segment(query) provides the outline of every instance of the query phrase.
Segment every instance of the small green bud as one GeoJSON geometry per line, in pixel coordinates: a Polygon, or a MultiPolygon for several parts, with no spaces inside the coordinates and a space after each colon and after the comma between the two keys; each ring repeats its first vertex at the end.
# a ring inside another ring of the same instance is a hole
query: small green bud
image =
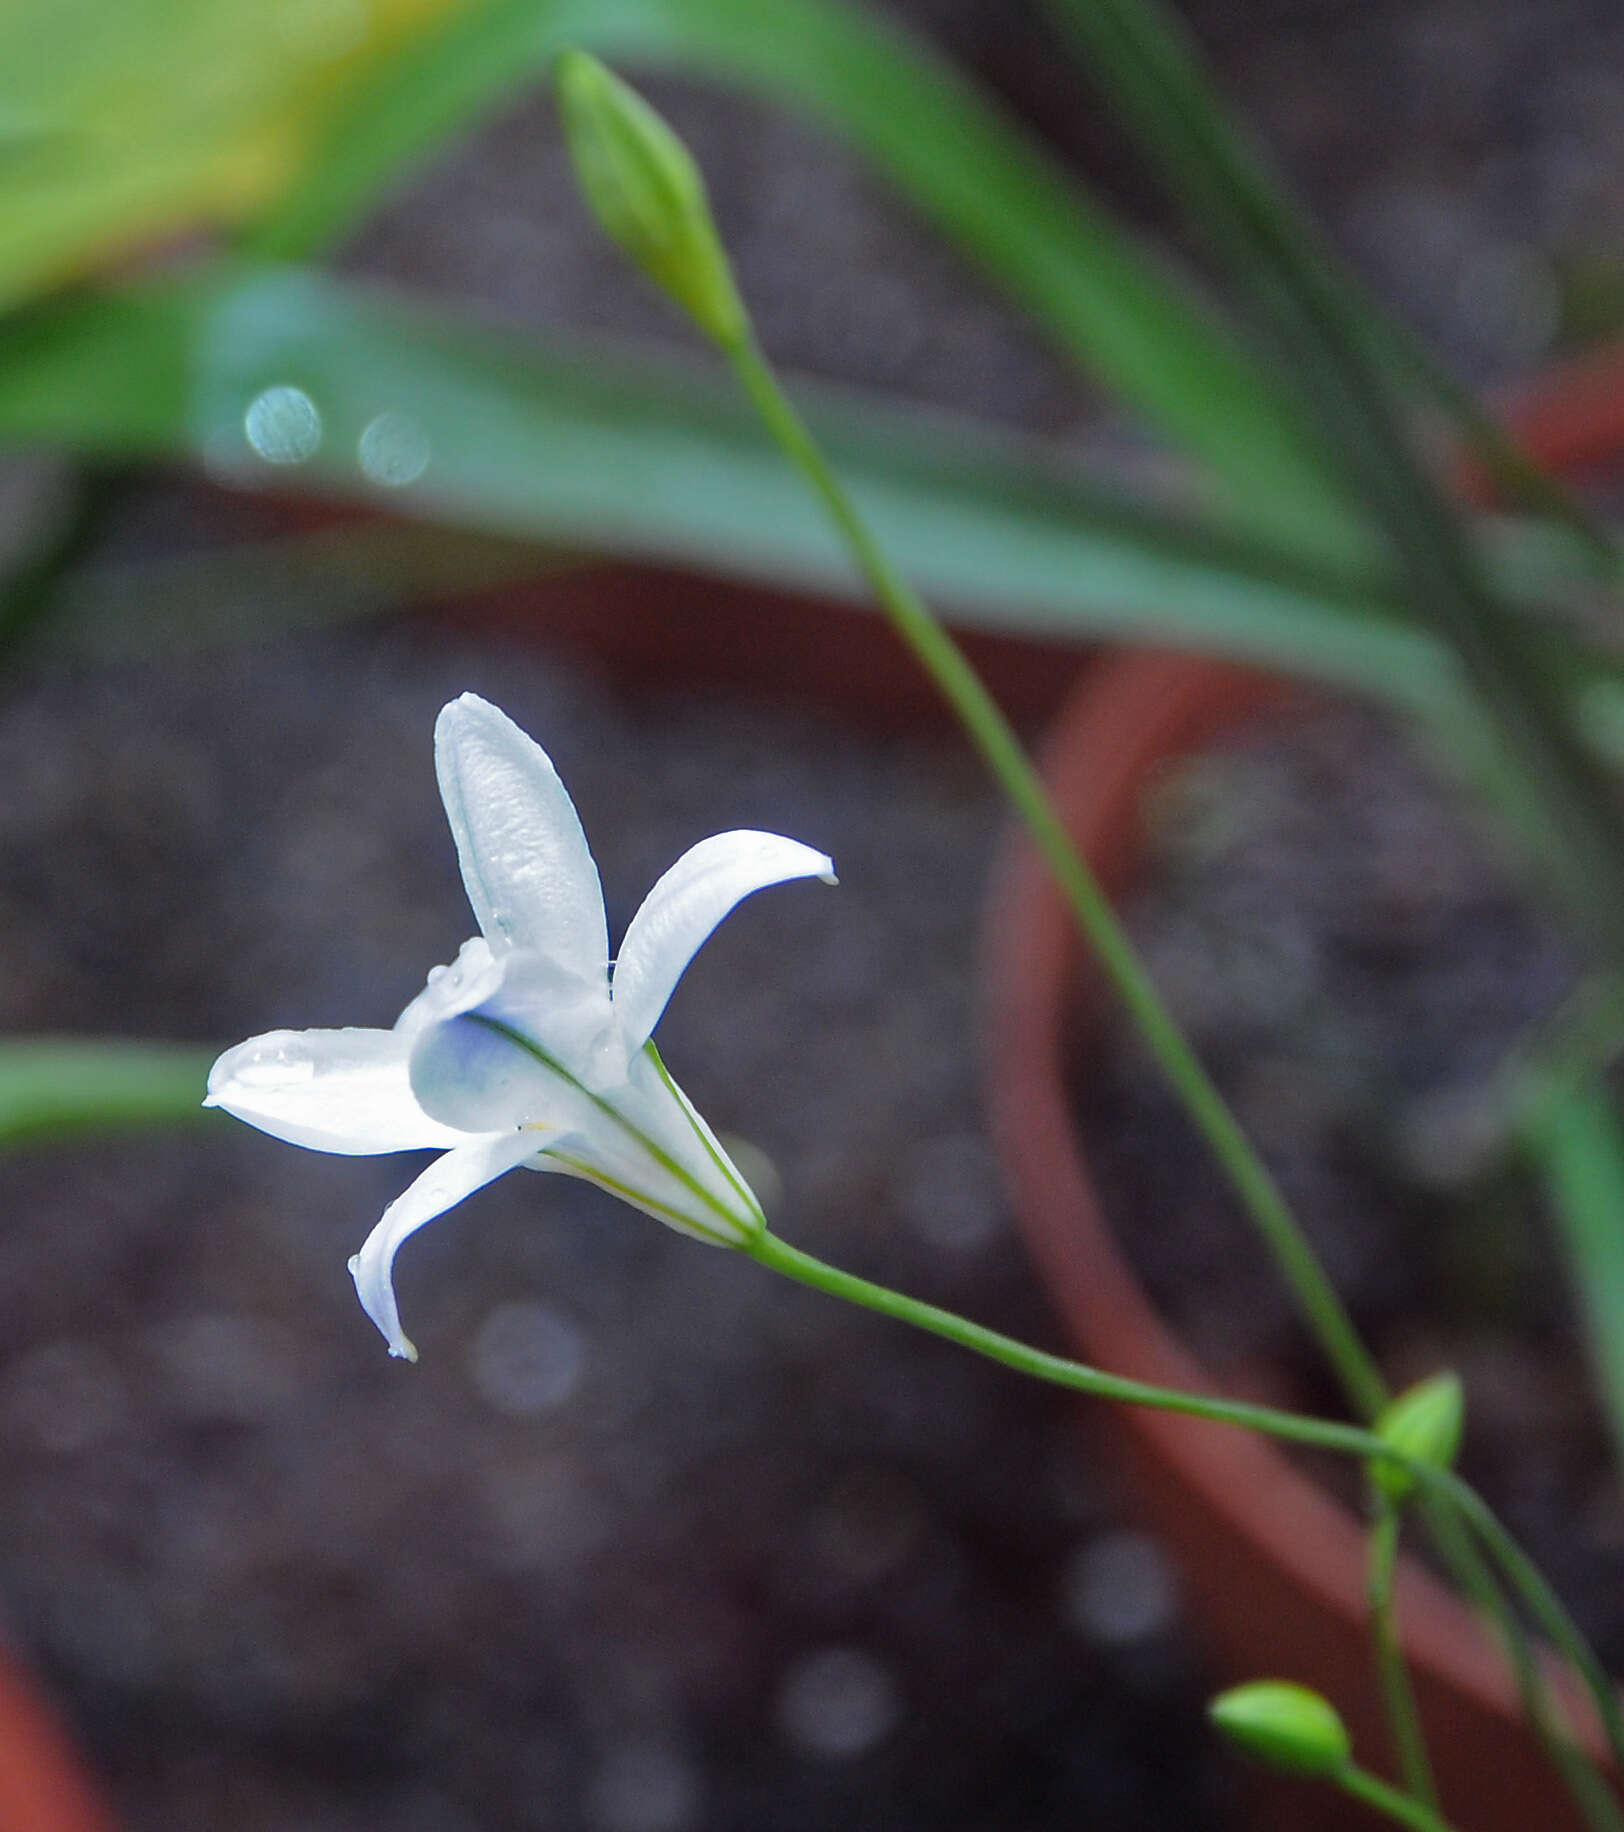
{"type": "Polygon", "coordinates": [[[711,215],[701,173],[684,145],[662,117],[597,59],[577,49],[561,53],[553,69],[569,151],[586,198],[603,229],[706,333],[727,348],[737,344],[746,332],[747,317],[711,215]]]}
{"type": "Polygon", "coordinates": [[[1318,1693],[1290,1681],[1258,1681],[1232,1688],[1213,1699],[1208,1708],[1209,1720],[1242,1752],[1265,1765],[1291,1773],[1309,1776],[1333,1776],[1348,1763],[1351,1747],[1348,1733],[1336,1710],[1318,1693]]]}
{"type": "MultiPolygon", "coordinates": [[[[1442,1469],[1451,1467],[1460,1447],[1464,1420],[1464,1399],[1461,1381],[1453,1372],[1443,1372],[1417,1383],[1390,1403],[1372,1427],[1376,1434],[1411,1459],[1442,1469]]],[[[1369,1478],[1389,1500],[1399,1504],[1408,1499],[1415,1486],[1414,1472],[1400,1464],[1377,1458],[1367,1464],[1369,1478]]]]}

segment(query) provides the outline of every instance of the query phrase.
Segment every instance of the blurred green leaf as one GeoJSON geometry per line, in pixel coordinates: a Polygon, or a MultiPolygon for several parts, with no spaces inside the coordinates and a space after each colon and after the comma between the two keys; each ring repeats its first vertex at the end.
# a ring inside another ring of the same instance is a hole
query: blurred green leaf
{"type": "Polygon", "coordinates": [[[1088,71],[1099,79],[1142,152],[1151,158],[1197,234],[1213,243],[1236,275],[1260,288],[1265,301],[1311,312],[1371,367],[1412,390],[1451,419],[1464,444],[1511,501],[1566,524],[1580,538],[1605,577],[1615,577],[1619,558],[1608,530],[1512,437],[1349,269],[1339,251],[1297,199],[1245,122],[1229,110],[1205,72],[1193,40],[1175,14],[1149,0],[1048,0],[1048,10],[1088,71]]]}
{"type": "MultiPolygon", "coordinates": [[[[235,264],[194,277],[40,307],[0,324],[0,443],[43,443],[101,459],[189,458],[238,488],[307,490],[482,533],[709,567],[736,577],[858,595],[849,559],[743,405],[705,369],[499,335],[307,272],[235,264]],[[274,390],[292,390],[314,420],[316,443],[299,462],[272,463],[249,443],[249,410],[274,390]]],[[[1379,577],[1362,568],[1309,567],[1263,542],[1217,533],[1090,484],[1071,463],[1028,442],[932,412],[900,411],[846,391],[802,388],[812,418],[848,482],[899,562],[964,625],[1081,639],[1102,634],[1179,643],[1362,689],[1425,711],[1458,698],[1456,669],[1438,640],[1412,626],[1379,577]]],[[[1530,543],[1506,529],[1500,541],[1534,601],[1573,582],[1572,556],[1549,538],[1530,543]]],[[[1589,695],[1598,728],[1617,729],[1618,676],[1564,648],[1572,689],[1589,695]]]]}
{"type": "Polygon", "coordinates": [[[1382,532],[1403,574],[1408,604],[1454,652],[1483,715],[1485,787],[1511,816],[1538,875],[1615,966],[1624,965],[1624,822],[1613,783],[1576,728],[1570,686],[1558,678],[1528,621],[1490,578],[1457,510],[1414,445],[1395,386],[1390,345],[1379,330],[1379,311],[1320,254],[1319,241],[1242,126],[1233,121],[1181,20],[1158,0],[1058,0],[1059,7],[1144,156],[1195,229],[1205,234],[1224,261],[1237,303],[1303,404],[1322,456],[1382,532]]]}
{"type": "Polygon", "coordinates": [[[1236,345],[1190,275],[1165,269],[1145,254],[1023,133],[931,49],[884,18],[832,0],[491,0],[400,54],[342,120],[304,182],[243,244],[255,254],[302,258],[348,228],[404,167],[477,115],[534,81],[563,47],[578,43],[603,56],[734,83],[808,114],[851,144],[1036,317],[1063,349],[1212,465],[1233,518],[1313,553],[1349,553],[1363,537],[1267,371],[1236,345]]]}
{"type": "MultiPolygon", "coordinates": [[[[100,458],[190,457],[233,486],[315,491],[491,533],[713,567],[740,577],[857,594],[849,559],[743,406],[710,373],[669,362],[610,360],[577,347],[492,335],[303,271],[234,267],[226,273],[41,307],[0,326],[0,441],[42,443],[100,458]],[[302,462],[271,463],[249,443],[248,412],[273,390],[292,390],[316,419],[316,442],[302,462]],[[422,470],[395,486],[370,477],[362,445],[381,422],[412,448],[422,470]]],[[[1124,503],[1023,442],[935,414],[888,412],[831,390],[806,390],[821,436],[898,560],[965,623],[1079,637],[1107,632],[1179,640],[1418,700],[1448,690],[1449,669],[1365,574],[1306,568],[1262,543],[1221,537],[1124,503]]]]}
{"type": "Polygon", "coordinates": [[[1570,1286],[1581,1310],[1588,1353],[1620,1466],[1624,1466],[1624,1129],[1607,1085],[1595,1080],[1567,1086],[1542,1104],[1530,1141],[1568,1262],[1570,1286]]]}
{"type": "Polygon", "coordinates": [[[97,1039],[43,1038],[0,1041],[0,1142],[11,1144],[112,1128],[137,1128],[160,1123],[201,1119],[207,1076],[216,1052],[190,1045],[97,1039]]]}
{"type": "Polygon", "coordinates": [[[239,221],[267,207],[299,175],[312,150],[378,63],[470,0],[225,0],[18,0],[0,9],[0,307],[169,237],[239,221]]]}

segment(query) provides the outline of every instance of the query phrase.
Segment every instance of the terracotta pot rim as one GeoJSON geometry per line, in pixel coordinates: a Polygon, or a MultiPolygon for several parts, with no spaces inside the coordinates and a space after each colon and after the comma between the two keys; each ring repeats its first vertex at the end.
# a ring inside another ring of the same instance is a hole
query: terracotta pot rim
{"type": "Polygon", "coordinates": [[[0,1825],[8,1832],[112,1832],[113,1820],[89,1781],[70,1741],[24,1671],[0,1645],[0,1825]]]}
{"type": "MultiPolygon", "coordinates": [[[[1020,1225],[1069,1331],[1104,1367],[1158,1384],[1211,1389],[1214,1383],[1158,1314],[1120,1253],[1105,1220],[1072,1117],[1066,1082],[1083,1024],[1104,993],[1052,881],[1022,834],[1008,833],[990,890],[982,952],[989,1109],[1020,1225]]],[[[1129,649],[1111,653],[1085,674],[1057,721],[1043,756],[1045,777],[1068,827],[1113,894],[1133,872],[1137,792],[1157,763],[1194,750],[1220,730],[1294,691],[1277,677],[1181,653],[1129,649]]],[[[1172,1414],[1125,1409],[1124,1427],[1248,1542],[1338,1615],[1363,1620],[1364,1533],[1354,1513],[1299,1470],[1272,1441],[1172,1414]]],[[[1615,459],[1624,443],[1624,341],[1550,368],[1500,403],[1508,424],[1542,462],[1564,467],[1615,459]]],[[[1399,1599],[1413,1668],[1507,1719],[1520,1718],[1516,1691],[1501,1654],[1467,1607],[1413,1559],[1402,1569],[1399,1599]]],[[[1583,1709],[1580,1719],[1598,1756],[1603,1753],[1599,1732],[1583,1709]]],[[[1475,497],[1490,494],[1469,474],[1475,497]]]]}
{"type": "MultiPolygon", "coordinates": [[[[1098,970],[1085,966],[1081,944],[1052,880],[1023,835],[1010,835],[995,874],[983,958],[991,1120],[1023,1234],[1070,1333],[1103,1368],[1161,1385],[1217,1391],[1216,1384],[1152,1305],[1108,1226],[1075,1124],[1068,1085],[1079,1047],[1104,1001],[1098,970]]],[[[1043,755],[1045,778],[1074,838],[1097,865],[1107,889],[1115,893],[1135,869],[1132,818],[1144,780],[1160,763],[1195,750],[1222,730],[1287,699],[1292,691],[1275,677],[1182,655],[1137,649],[1108,656],[1083,678],[1043,755]]],[[[1365,1532],[1356,1515],[1302,1471],[1270,1439],[1174,1414],[1125,1408],[1124,1427],[1176,1465],[1209,1506],[1331,1610],[1362,1618],[1365,1532]]],[[[1413,1664],[1510,1716],[1517,1711],[1516,1691],[1495,1644],[1462,1603],[1414,1560],[1407,1560],[1400,1584],[1406,1642],[1413,1664]]]]}

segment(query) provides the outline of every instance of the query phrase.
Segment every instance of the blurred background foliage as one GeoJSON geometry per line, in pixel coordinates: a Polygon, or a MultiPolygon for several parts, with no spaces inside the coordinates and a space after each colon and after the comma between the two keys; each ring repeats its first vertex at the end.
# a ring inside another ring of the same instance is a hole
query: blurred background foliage
{"type": "MultiPolygon", "coordinates": [[[[1624,735],[1624,671],[1598,608],[1617,570],[1610,532],[1529,460],[1345,266],[1209,83],[1176,18],[1140,0],[1055,0],[1043,13],[1077,67],[1077,97],[1101,101],[1186,230],[1150,241],[1141,228],[924,37],[878,9],[818,0],[288,0],[257,6],[76,3],[0,13],[0,442],[68,456],[13,518],[0,638],[130,649],[230,635],[244,623],[229,577],[294,580],[293,619],[366,613],[410,581],[420,596],[486,587],[605,551],[780,587],[853,595],[851,562],[715,371],[693,357],[541,330],[498,331],[464,310],[371,285],[328,260],[432,155],[543,80],[559,50],[576,41],[635,68],[735,87],[832,132],[1027,315],[1055,352],[1153,426],[1178,456],[1125,472],[1080,466],[1067,448],[860,390],[805,390],[812,418],[883,545],[958,622],[1073,641],[1109,634],[1176,642],[1357,688],[1421,717],[1490,798],[1605,959],[1624,960],[1624,844],[1599,762],[1624,735]],[[174,552],[99,578],[75,571],[144,469],[178,460],[244,495],[283,490],[387,518],[302,528],[200,556],[174,552]],[[1450,504],[1433,452],[1469,453],[1500,508],[1467,521],[1450,504]],[[457,535],[425,548],[414,522],[457,535]]],[[[33,1064],[70,1102],[76,1063],[61,1050],[33,1064]]],[[[87,1055],[86,1110],[108,1111],[87,1055]]]]}
{"type": "MultiPolygon", "coordinates": [[[[1614,559],[1607,529],[1541,478],[1482,419],[1456,378],[1495,366],[1478,350],[1439,366],[1344,271],[1242,132],[1156,37],[1158,14],[1121,3],[990,10],[980,74],[880,7],[845,0],[0,0],[0,443],[22,455],[7,476],[0,633],[13,656],[162,653],[511,584],[606,552],[743,583],[855,597],[854,576],[794,479],[693,344],[647,342],[664,319],[610,311],[568,331],[392,248],[419,219],[391,214],[469,135],[520,113],[561,47],[583,43],[638,77],[672,85],[699,128],[728,91],[804,125],[814,148],[838,144],[957,262],[949,277],[1020,312],[1041,351],[1025,380],[1043,409],[922,406],[871,354],[838,385],[795,384],[842,474],[891,554],[957,624],[1077,643],[1135,636],[1258,662],[1356,690],[1417,716],[1481,777],[1492,776],[1496,723],[1537,686],[1540,722],[1561,735],[1550,793],[1605,826],[1585,775],[1624,750],[1624,681],[1608,593],[1614,559]],[[300,500],[287,514],[142,535],[140,488],[178,468],[234,505],[300,500]],[[1327,376],[1370,380],[1399,451],[1364,447],[1346,464],[1323,411],[1327,376]],[[1429,503],[1474,451],[1480,506],[1399,527],[1378,485],[1429,503]],[[1484,695],[1461,631],[1514,626],[1517,660],[1484,695]],[[1018,55],[1048,103],[1042,132],[987,78],[1018,55]],[[1121,404],[1090,446],[1063,404],[1069,387],[1121,404]],[[1465,624],[1433,615],[1466,561],[1465,624]],[[1416,583],[1440,551],[1446,593],[1416,583]]],[[[206,1051],[23,1037],[0,1049],[0,1139],[193,1117],[206,1051]]],[[[1621,1179],[1616,1119],[1595,1100],[1587,1053],[1543,1140],[1560,1205],[1606,1250],[1621,1179]]],[[[1416,32],[1437,37],[1424,106],[1467,113],[1489,92],[1473,16],[1428,8],[1416,32]]],[[[1377,201],[1383,235],[1466,271],[1448,206],[1429,210],[1424,186],[1377,201]]],[[[1617,315],[1615,265],[1582,247],[1546,318],[1593,334],[1617,315]]],[[[1312,112],[1341,78],[1295,84],[1289,27],[1336,9],[1281,5],[1269,93],[1312,112]]],[[[575,209],[553,149],[523,127],[510,161],[548,209],[575,209]]],[[[313,1521],[349,1490],[351,1445],[333,1447],[313,1521]]],[[[1615,932],[1624,901],[1598,876],[1599,930],[1615,932]]],[[[1597,1323],[1602,1341],[1624,1342],[1624,1291],[1597,1323]]],[[[891,249],[879,247],[857,283],[878,294],[891,249]]],[[[519,288],[541,289],[543,260],[516,263],[519,288]]],[[[790,241],[799,191],[767,232],[790,241]]]]}
{"type": "MultiPolygon", "coordinates": [[[[1624,743],[1624,671],[1600,609],[1617,566],[1609,531],[1529,460],[1346,267],[1209,84],[1176,19],[1139,0],[1053,1],[1043,16],[1075,63],[1078,101],[1103,103],[1186,232],[1152,238],[1115,200],[1120,171],[1086,179],[925,37],[879,9],[819,0],[289,0],[255,6],[77,1],[0,12],[0,441],[71,460],[14,490],[0,640],[129,653],[369,612],[398,599],[485,589],[607,552],[746,582],[862,598],[847,555],[738,401],[699,354],[539,328],[497,329],[468,310],[359,279],[331,260],[433,155],[544,80],[559,49],[578,42],[633,68],[733,87],[834,134],[1026,315],[1054,353],[1155,428],[1171,456],[1086,467],[1072,448],[865,389],[799,388],[838,468],[893,559],[959,623],[1071,642],[1112,634],[1175,642],[1371,693],[1423,721],[1488,795],[1605,958],[1624,957],[1624,845],[1598,761],[1624,743]],[[320,498],[325,519],[247,541],[81,569],[143,471],[180,461],[237,493],[320,498]],[[1462,521],[1438,482],[1435,452],[1469,453],[1496,508],[1462,521]]],[[[116,1111],[104,1059],[54,1048],[15,1084],[54,1087],[48,1106],[116,1111]]],[[[1584,1128],[1590,1174],[1562,1187],[1618,1186],[1624,1146],[1584,1128]]]]}
{"type": "Polygon", "coordinates": [[[67,0],[52,7],[11,6],[0,19],[0,304],[8,307],[179,238],[234,230],[278,205],[304,177],[336,122],[387,60],[469,0],[295,0],[274,6],[209,0],[135,0],[115,7],[96,0],[67,0]]]}

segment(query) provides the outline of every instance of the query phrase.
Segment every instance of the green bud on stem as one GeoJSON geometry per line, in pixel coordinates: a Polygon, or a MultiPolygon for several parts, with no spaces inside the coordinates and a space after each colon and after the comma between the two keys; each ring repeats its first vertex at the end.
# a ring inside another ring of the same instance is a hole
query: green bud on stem
{"type": "MultiPolygon", "coordinates": [[[[1390,1403],[1371,1429],[1394,1448],[1415,1461],[1445,1470],[1452,1466],[1459,1449],[1464,1425],[1464,1399],[1461,1381],[1453,1372],[1442,1372],[1417,1383],[1390,1403]]],[[[1402,1503],[1412,1494],[1416,1482],[1413,1472],[1399,1463],[1373,1458],[1367,1467],[1370,1480],[1391,1502],[1402,1503]]]]}
{"type": "Polygon", "coordinates": [[[711,215],[702,176],[688,150],[661,116],[596,58],[576,49],[559,56],[553,70],[568,146],[582,190],[601,226],[645,273],[725,349],[735,348],[746,335],[748,320],[711,215]]]}
{"type": "Polygon", "coordinates": [[[1349,1735],[1337,1712],[1321,1695],[1297,1683],[1282,1681],[1258,1681],[1237,1686],[1215,1697],[1208,1706],[1209,1718],[1218,1730],[1242,1752],[1265,1765],[1289,1773],[1313,1777],[1332,1777],[1347,1767],[1351,1749],[1349,1735]]]}

